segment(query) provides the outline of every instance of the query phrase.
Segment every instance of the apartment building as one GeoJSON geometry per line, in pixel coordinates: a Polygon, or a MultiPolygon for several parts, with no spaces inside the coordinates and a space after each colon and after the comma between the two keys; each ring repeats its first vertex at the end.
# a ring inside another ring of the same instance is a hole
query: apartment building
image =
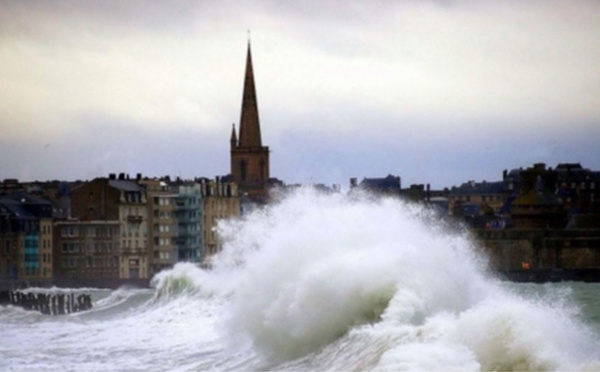
{"type": "Polygon", "coordinates": [[[149,251],[152,252],[151,261],[151,269],[152,273],[156,273],[164,269],[172,267],[177,261],[178,257],[178,253],[174,242],[176,222],[174,218],[174,211],[176,195],[171,189],[171,186],[163,179],[145,179],[137,182],[146,188],[148,203],[148,217],[149,237],[148,241],[149,251]]]}
{"type": "Polygon", "coordinates": [[[173,229],[173,241],[177,254],[176,258],[178,262],[201,262],[203,253],[202,220],[203,209],[202,194],[202,189],[200,184],[196,182],[186,181],[173,183],[171,188],[174,193],[174,202],[172,214],[174,220],[173,229]]]}
{"type": "Polygon", "coordinates": [[[148,210],[145,189],[122,174],[117,177],[111,174],[108,178],[97,178],[71,190],[71,203],[72,217],[81,221],[104,221],[118,224],[120,237],[118,244],[119,274],[119,279],[148,279],[150,275],[151,254],[148,243],[148,210]]]}
{"type": "Polygon", "coordinates": [[[233,182],[218,177],[214,180],[202,179],[201,184],[203,199],[203,232],[202,230],[204,245],[205,261],[211,257],[222,249],[222,243],[216,231],[217,224],[220,220],[239,217],[241,212],[241,199],[238,193],[237,185],[233,182]]]}
{"type": "Polygon", "coordinates": [[[498,213],[506,201],[507,196],[504,182],[500,181],[496,182],[489,182],[483,181],[481,182],[469,181],[457,187],[453,187],[449,190],[448,197],[449,205],[454,214],[465,215],[493,214],[498,213]]]}
{"type": "Polygon", "coordinates": [[[55,262],[55,279],[62,279],[85,280],[109,279],[114,280],[119,279],[120,229],[120,224],[118,220],[93,221],[65,220],[55,222],[54,226],[55,248],[54,252],[55,262]]]}
{"type": "Polygon", "coordinates": [[[50,203],[40,198],[19,191],[0,197],[0,278],[16,280],[46,280],[52,278],[53,273],[52,268],[52,210],[50,203]]]}

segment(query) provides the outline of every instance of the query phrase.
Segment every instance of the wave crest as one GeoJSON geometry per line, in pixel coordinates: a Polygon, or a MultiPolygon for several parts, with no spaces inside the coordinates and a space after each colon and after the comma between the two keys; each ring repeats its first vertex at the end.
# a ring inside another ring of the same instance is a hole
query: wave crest
{"type": "Polygon", "coordinates": [[[178,263],[173,268],[161,271],[152,278],[150,285],[156,289],[153,300],[165,300],[177,297],[193,295],[196,296],[210,296],[213,292],[207,289],[205,285],[207,274],[195,264],[191,263],[178,263]]]}
{"type": "Polygon", "coordinates": [[[245,335],[259,351],[271,358],[287,360],[305,355],[333,341],[355,326],[400,316],[398,308],[407,300],[401,293],[408,292],[426,299],[423,316],[436,309],[465,309],[479,292],[475,289],[482,281],[482,267],[467,238],[463,235],[450,233],[435,222],[436,215],[420,207],[389,198],[327,196],[303,190],[289,196],[267,209],[251,215],[244,222],[221,227],[227,244],[221,259],[238,264],[238,274],[233,293],[228,325],[232,336],[245,335]],[[390,301],[397,298],[397,305],[390,311],[390,301]]]}

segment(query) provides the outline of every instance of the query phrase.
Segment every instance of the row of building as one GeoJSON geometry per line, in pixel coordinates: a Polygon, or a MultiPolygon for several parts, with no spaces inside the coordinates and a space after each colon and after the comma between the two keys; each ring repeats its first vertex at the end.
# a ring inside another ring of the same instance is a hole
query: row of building
{"type": "MultiPolygon", "coordinates": [[[[222,246],[215,229],[219,220],[240,217],[245,206],[251,205],[230,176],[189,180],[142,177],[139,173],[134,179],[124,174],[112,175],[84,182],[52,182],[21,184],[16,180],[6,180],[0,183],[0,279],[27,281],[96,281],[120,283],[129,280],[149,280],[154,274],[179,262],[207,263],[222,246]]],[[[381,194],[397,196],[434,205],[446,213],[463,219],[476,229],[503,229],[511,227],[525,229],[548,228],[557,230],[571,228],[600,228],[600,172],[585,169],[579,164],[560,164],[554,169],[536,163],[532,168],[504,171],[500,182],[465,182],[461,186],[432,191],[428,185],[414,185],[402,189],[400,177],[389,175],[383,178],[365,178],[360,182],[350,179],[351,190],[362,189],[381,194]]],[[[327,188],[327,192],[340,192],[339,188],[327,188]]]]}
{"type": "Polygon", "coordinates": [[[561,163],[554,168],[548,167],[542,162],[525,169],[521,168],[503,171],[501,181],[483,182],[468,181],[458,186],[441,190],[431,190],[429,185],[412,185],[408,188],[402,188],[400,177],[391,175],[381,178],[364,178],[360,183],[354,178],[350,180],[351,190],[364,189],[381,194],[396,195],[410,200],[427,202],[448,214],[462,218],[475,228],[490,226],[501,227],[512,226],[530,228],[549,226],[560,228],[588,225],[600,226],[600,221],[597,217],[600,213],[600,171],[594,171],[584,168],[578,163],[561,163]],[[530,218],[518,218],[523,216],[538,214],[553,220],[552,222],[541,222],[541,216],[537,222],[530,218]]]}
{"type": "Polygon", "coordinates": [[[89,285],[112,286],[128,281],[146,282],[156,273],[181,261],[203,263],[220,248],[220,243],[214,230],[218,220],[239,217],[244,205],[254,205],[267,202],[267,189],[278,181],[270,178],[269,148],[262,144],[250,45],[248,42],[239,131],[239,135],[234,125],[229,139],[231,162],[229,175],[212,180],[204,178],[190,181],[144,178],[139,174],[132,180],[125,173],[83,182],[51,182],[22,185],[16,180],[4,180],[0,185],[0,281],[50,282],[67,285],[89,285]],[[251,203],[243,203],[242,198],[250,199],[251,203]]]}
{"type": "Polygon", "coordinates": [[[31,282],[66,281],[95,281],[120,283],[129,280],[147,280],[159,271],[183,261],[200,263],[215,253],[220,245],[215,229],[218,220],[240,216],[241,200],[236,184],[226,179],[198,179],[191,181],[143,178],[139,175],[134,180],[123,174],[111,176],[71,185],[64,183],[41,183],[15,188],[13,182],[5,183],[4,195],[0,196],[0,279],[31,282]]]}
{"type": "MultiPolygon", "coordinates": [[[[276,186],[294,189],[270,177],[270,149],[262,144],[250,45],[248,44],[239,131],[233,126],[229,142],[231,162],[229,175],[213,179],[172,180],[168,177],[154,178],[113,174],[85,182],[51,182],[24,184],[11,178],[0,183],[0,284],[19,282],[76,286],[116,286],[129,281],[145,283],[156,273],[181,261],[205,263],[221,248],[215,228],[219,220],[238,217],[254,205],[268,203],[270,189],[276,186]]],[[[594,278],[600,279],[600,172],[586,170],[579,164],[559,164],[554,170],[540,163],[530,168],[504,171],[500,182],[467,182],[457,187],[434,191],[427,185],[413,185],[403,189],[399,175],[350,181],[350,192],[361,189],[434,205],[448,214],[462,218],[474,228],[485,232],[491,256],[498,262],[498,269],[511,270],[524,260],[538,268],[588,267],[595,270],[594,278]],[[548,234],[547,229],[559,230],[570,229],[570,234],[548,234]],[[502,230],[499,234],[485,230],[502,230]],[[585,235],[585,244],[578,240],[585,235]]],[[[339,192],[341,188],[316,185],[316,189],[328,192],[339,192]]]]}
{"type": "Polygon", "coordinates": [[[365,178],[359,184],[355,178],[351,180],[351,189],[366,189],[371,191],[418,201],[434,206],[446,214],[463,221],[468,226],[479,247],[489,259],[489,268],[500,275],[513,281],[534,282],[561,281],[568,280],[600,282],[600,172],[583,168],[579,163],[558,164],[553,170],[541,162],[525,169],[521,168],[503,172],[501,181],[489,182],[466,182],[459,186],[441,190],[430,190],[429,186],[415,185],[405,189],[401,188],[400,177],[390,176],[383,178],[365,178]]]}

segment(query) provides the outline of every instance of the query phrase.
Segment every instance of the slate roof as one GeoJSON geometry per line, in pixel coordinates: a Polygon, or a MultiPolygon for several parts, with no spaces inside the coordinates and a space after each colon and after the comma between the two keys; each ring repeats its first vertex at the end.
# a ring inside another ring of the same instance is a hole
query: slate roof
{"type": "Polygon", "coordinates": [[[0,199],[0,211],[3,215],[6,213],[10,215],[14,218],[21,219],[28,219],[34,217],[25,209],[24,209],[22,204],[14,200],[8,199],[2,198],[4,199],[0,199]]]}
{"type": "Polygon", "coordinates": [[[471,182],[464,183],[458,187],[453,187],[450,191],[450,195],[474,195],[476,194],[481,195],[496,194],[500,194],[504,192],[504,181],[496,181],[494,182],[483,182],[479,183],[471,182]]]}
{"type": "Polygon", "coordinates": [[[134,192],[141,191],[145,190],[142,187],[135,183],[130,181],[124,180],[109,180],[109,184],[110,186],[123,191],[127,191],[134,192]]]}
{"type": "Polygon", "coordinates": [[[400,178],[390,174],[383,178],[365,178],[361,181],[360,186],[363,187],[377,189],[395,189],[400,190],[400,178]]]}

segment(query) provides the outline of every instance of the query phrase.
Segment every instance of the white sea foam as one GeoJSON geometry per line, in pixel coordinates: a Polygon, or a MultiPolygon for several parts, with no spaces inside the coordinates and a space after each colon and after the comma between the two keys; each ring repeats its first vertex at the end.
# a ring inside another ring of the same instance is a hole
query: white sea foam
{"type": "Polygon", "coordinates": [[[387,198],[329,196],[304,190],[289,197],[269,209],[257,212],[245,220],[222,225],[219,230],[228,243],[216,267],[226,267],[236,274],[227,285],[234,290],[229,304],[226,322],[230,337],[239,340],[243,334],[259,354],[275,362],[282,362],[309,355],[320,355],[321,360],[332,351],[336,355],[324,366],[351,368],[357,367],[341,361],[353,355],[328,350],[337,340],[344,339],[353,353],[362,346],[371,357],[370,369],[471,369],[552,369],[585,366],[598,360],[599,342],[563,308],[532,302],[507,292],[485,273],[486,263],[464,231],[452,231],[439,221],[439,216],[421,207],[387,198]],[[378,345],[376,351],[370,350],[370,345],[378,345]],[[386,342],[376,340],[384,334],[386,342]]]}

